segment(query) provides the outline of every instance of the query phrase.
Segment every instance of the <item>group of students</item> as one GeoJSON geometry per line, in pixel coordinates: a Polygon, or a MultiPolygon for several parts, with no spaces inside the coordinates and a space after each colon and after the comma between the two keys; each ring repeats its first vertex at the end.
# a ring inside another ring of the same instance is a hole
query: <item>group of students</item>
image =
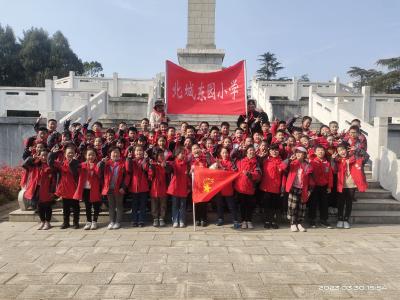
{"type": "MultiPolygon", "coordinates": [[[[178,129],[169,125],[162,102],[157,102],[149,119],[143,118],[138,128],[122,122],[115,128],[104,129],[100,122],[72,123],[68,120],[64,123],[62,132],[57,131],[57,121],[51,118],[47,122],[47,127],[42,127],[40,117],[34,126],[36,135],[26,140],[23,157],[25,173],[21,181],[24,196],[38,212],[41,222],[38,229],[47,230],[51,228],[52,206],[56,198],[62,201],[63,213],[62,229],[70,227],[70,215],[73,211],[73,228],[79,229],[80,201],[85,203],[86,219],[85,230],[96,230],[102,203],[108,205],[109,215],[108,229],[120,229],[124,210],[124,203],[131,203],[133,227],[145,227],[149,201],[154,226],[165,226],[170,205],[173,228],[186,226],[187,203],[191,201],[191,186],[194,167],[212,168],[240,172],[235,182],[225,187],[212,201],[217,211],[216,225],[223,226],[226,206],[230,212],[234,229],[252,229],[255,210],[258,204],[263,209],[264,227],[268,229],[278,229],[278,218],[284,212],[290,222],[290,231],[306,231],[304,221],[307,212],[310,227],[316,227],[317,208],[319,212],[319,225],[330,228],[328,221],[328,206],[337,206],[337,228],[350,228],[349,220],[356,190],[363,192],[368,187],[364,172],[364,165],[368,160],[366,137],[360,132],[360,120],[353,120],[349,128],[339,132],[338,123],[333,121],[326,125],[322,125],[317,132],[310,129],[312,119],[307,116],[302,117],[300,126],[294,125],[299,116],[295,116],[288,121],[280,120],[269,121],[265,113],[256,111],[255,100],[248,100],[248,113],[238,118],[237,127],[232,131],[228,122],[222,122],[220,126],[209,126],[208,122],[200,122],[197,128],[183,121],[178,129]]],[[[197,226],[208,226],[209,203],[196,203],[195,208],[197,226]]]]}

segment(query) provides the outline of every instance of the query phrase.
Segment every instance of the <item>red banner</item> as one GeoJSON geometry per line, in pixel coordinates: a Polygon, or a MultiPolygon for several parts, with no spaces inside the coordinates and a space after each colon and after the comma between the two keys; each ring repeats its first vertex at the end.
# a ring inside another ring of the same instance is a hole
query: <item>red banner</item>
{"type": "Polygon", "coordinates": [[[195,167],[194,172],[193,187],[192,196],[193,203],[206,202],[208,201],[217,194],[240,175],[240,173],[229,171],[195,167]]]}
{"type": "Polygon", "coordinates": [[[169,61],[166,61],[166,88],[167,114],[206,114],[229,115],[238,115],[245,114],[246,108],[246,96],[245,61],[242,61],[228,68],[219,71],[207,73],[201,73],[189,71],[169,61]]]}

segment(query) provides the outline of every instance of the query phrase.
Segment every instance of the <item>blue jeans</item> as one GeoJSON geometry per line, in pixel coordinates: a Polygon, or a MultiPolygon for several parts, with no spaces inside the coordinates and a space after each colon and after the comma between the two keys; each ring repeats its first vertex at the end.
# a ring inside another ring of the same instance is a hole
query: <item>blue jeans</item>
{"type": "Polygon", "coordinates": [[[143,223],[145,222],[146,214],[146,204],[148,197],[148,193],[146,192],[142,192],[140,193],[132,193],[132,222],[137,223],[143,223]]]}
{"type": "Polygon", "coordinates": [[[185,224],[186,220],[186,198],[172,196],[172,222],[175,223],[180,223],[185,224]]]}
{"type": "Polygon", "coordinates": [[[217,211],[218,219],[224,219],[224,202],[226,201],[228,208],[232,215],[232,219],[233,223],[238,222],[238,209],[236,199],[232,196],[225,196],[217,195],[215,199],[217,206],[217,211]]]}

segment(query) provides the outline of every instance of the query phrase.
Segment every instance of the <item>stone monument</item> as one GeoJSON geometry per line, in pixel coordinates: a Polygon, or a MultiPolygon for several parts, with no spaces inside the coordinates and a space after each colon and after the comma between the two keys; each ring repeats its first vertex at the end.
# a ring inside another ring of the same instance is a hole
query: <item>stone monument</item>
{"type": "Polygon", "coordinates": [[[210,72],[220,70],[222,69],[222,64],[225,53],[223,49],[216,49],[215,40],[215,10],[216,0],[188,0],[188,27],[187,44],[185,49],[178,49],[177,53],[179,64],[183,67],[190,70],[200,72],[210,72]]]}

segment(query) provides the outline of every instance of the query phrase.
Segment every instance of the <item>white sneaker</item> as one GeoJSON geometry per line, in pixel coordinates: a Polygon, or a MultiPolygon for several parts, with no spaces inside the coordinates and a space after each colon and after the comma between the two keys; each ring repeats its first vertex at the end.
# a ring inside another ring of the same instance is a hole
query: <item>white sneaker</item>
{"type": "Polygon", "coordinates": [[[186,227],[185,223],[180,223],[180,228],[185,228],[186,227]]]}
{"type": "Polygon", "coordinates": [[[42,222],[38,225],[40,226],[36,229],[38,230],[42,230],[45,224],[45,222],[42,222]]]}
{"type": "Polygon", "coordinates": [[[51,226],[49,222],[45,222],[44,227],[43,226],[42,230],[48,230],[52,227],[51,226]]]}
{"type": "Polygon", "coordinates": [[[178,222],[174,222],[173,224],[173,228],[178,228],[179,227],[179,223],[178,222]]]}
{"type": "Polygon", "coordinates": [[[164,227],[165,226],[165,222],[164,219],[159,219],[159,225],[160,227],[164,227]]]}
{"type": "Polygon", "coordinates": [[[115,223],[112,228],[113,229],[119,229],[121,227],[120,224],[121,223],[115,223]]]}
{"type": "Polygon", "coordinates": [[[247,228],[250,229],[254,229],[254,227],[252,223],[253,222],[247,222],[247,228]]]}
{"type": "Polygon", "coordinates": [[[83,229],[86,230],[90,230],[92,223],[91,222],[87,222],[84,227],[83,229]]]}
{"type": "Polygon", "coordinates": [[[247,229],[248,227],[248,223],[244,221],[243,220],[241,227],[243,229],[247,229]]]}
{"type": "Polygon", "coordinates": [[[352,226],[348,223],[350,222],[344,221],[343,224],[343,228],[346,229],[350,229],[351,227],[352,226]]]}
{"type": "Polygon", "coordinates": [[[113,229],[114,223],[115,222],[110,222],[108,226],[107,227],[108,231],[109,230],[113,229]]]}
{"type": "Polygon", "coordinates": [[[344,226],[344,222],[342,221],[338,221],[336,227],[339,228],[343,228],[344,226]]]}
{"type": "Polygon", "coordinates": [[[290,229],[292,232],[296,232],[299,231],[297,225],[296,224],[292,224],[290,228],[290,229]]]}
{"type": "Polygon", "coordinates": [[[90,230],[96,230],[98,228],[97,223],[98,222],[93,221],[91,224],[90,230]]]}
{"type": "Polygon", "coordinates": [[[297,224],[297,227],[300,232],[306,232],[307,231],[306,228],[304,228],[301,224],[297,224]]]}

